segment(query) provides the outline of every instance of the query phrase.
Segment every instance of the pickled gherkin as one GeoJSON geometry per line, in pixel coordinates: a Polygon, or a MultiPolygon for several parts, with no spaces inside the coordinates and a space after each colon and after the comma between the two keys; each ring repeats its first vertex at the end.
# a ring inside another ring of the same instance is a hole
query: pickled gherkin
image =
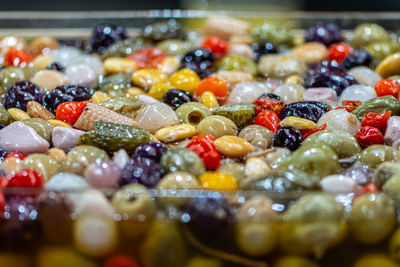
{"type": "Polygon", "coordinates": [[[400,103],[397,99],[390,95],[385,95],[387,96],[373,98],[366,101],[356,109],[353,112],[354,116],[355,114],[360,121],[364,115],[368,112],[383,113],[383,112],[392,111],[392,116],[395,115],[399,115],[400,113],[400,103]]]}
{"type": "Polygon", "coordinates": [[[4,127],[5,126],[9,125],[12,121],[12,119],[10,115],[4,107],[4,106],[0,104],[0,125],[1,123],[4,127]]]}
{"type": "Polygon", "coordinates": [[[113,97],[102,102],[98,105],[104,106],[106,108],[116,112],[120,114],[131,118],[134,118],[141,107],[145,106],[145,103],[137,99],[126,97],[113,97]]]}
{"type": "Polygon", "coordinates": [[[241,129],[250,124],[251,124],[255,116],[256,110],[256,106],[252,104],[242,103],[238,104],[226,105],[225,106],[219,107],[214,110],[214,114],[216,115],[220,115],[228,118],[234,122],[239,129],[241,129]]]}
{"type": "Polygon", "coordinates": [[[124,149],[130,154],[134,151],[136,147],[142,144],[152,142],[153,140],[150,134],[146,130],[134,126],[118,124],[114,123],[97,121],[94,124],[96,129],[88,132],[84,134],[80,137],[78,141],[78,145],[92,145],[101,148],[110,153],[117,151],[120,149],[124,149]]]}

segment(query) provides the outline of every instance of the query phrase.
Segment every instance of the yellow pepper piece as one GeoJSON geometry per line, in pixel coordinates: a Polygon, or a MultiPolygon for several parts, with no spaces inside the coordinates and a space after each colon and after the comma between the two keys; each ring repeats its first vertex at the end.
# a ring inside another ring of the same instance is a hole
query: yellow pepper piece
{"type": "Polygon", "coordinates": [[[98,104],[110,98],[110,97],[107,93],[98,91],[93,94],[91,99],[93,103],[98,104]]]}
{"type": "Polygon", "coordinates": [[[130,87],[132,88],[128,88],[126,91],[129,97],[135,98],[136,97],[139,95],[145,95],[146,93],[145,91],[137,87],[130,87]]]}
{"type": "Polygon", "coordinates": [[[135,71],[132,75],[132,81],[134,84],[139,86],[143,88],[149,88],[154,85],[167,82],[168,78],[166,74],[158,70],[152,69],[142,69],[135,71]]]}
{"type": "Polygon", "coordinates": [[[217,172],[207,172],[203,174],[199,177],[199,181],[201,185],[204,189],[211,190],[235,190],[239,187],[237,181],[232,175],[219,172],[215,171],[217,172]]]}
{"type": "Polygon", "coordinates": [[[200,79],[196,72],[192,70],[187,68],[184,68],[180,70],[171,75],[170,80],[170,82],[175,88],[183,90],[188,92],[191,93],[195,90],[200,82],[200,79]]]}
{"type": "Polygon", "coordinates": [[[206,107],[210,108],[214,108],[219,106],[219,104],[216,97],[214,93],[210,91],[207,91],[202,94],[201,93],[200,99],[200,103],[204,104],[206,107]]]}
{"type": "Polygon", "coordinates": [[[121,73],[119,72],[126,73],[131,73],[137,70],[137,64],[132,60],[126,58],[110,57],[112,58],[108,58],[103,62],[103,66],[104,70],[108,73],[121,73]]]}
{"type": "Polygon", "coordinates": [[[71,126],[65,122],[64,122],[60,120],[48,120],[49,123],[56,127],[56,126],[69,127],[71,128],[71,126]]]}
{"type": "Polygon", "coordinates": [[[310,120],[293,116],[289,116],[280,122],[280,126],[290,126],[297,129],[298,130],[309,130],[318,128],[318,125],[314,122],[310,120]]]}
{"type": "Polygon", "coordinates": [[[20,121],[22,120],[31,118],[28,113],[20,109],[16,108],[11,108],[7,110],[8,112],[11,116],[14,121],[20,121]]]}
{"type": "Polygon", "coordinates": [[[387,57],[382,61],[380,63],[377,67],[375,71],[383,78],[390,77],[388,76],[396,75],[400,74],[400,53],[396,53],[391,55],[387,57]]]}
{"type": "Polygon", "coordinates": [[[150,89],[147,94],[152,97],[158,100],[161,100],[166,91],[167,91],[174,88],[173,86],[167,83],[163,83],[165,84],[159,84],[153,85],[150,89]]]}
{"type": "Polygon", "coordinates": [[[161,141],[166,142],[173,142],[192,137],[192,136],[196,135],[197,131],[195,127],[190,124],[181,124],[179,125],[163,128],[159,130],[155,133],[156,138],[161,141]]]}

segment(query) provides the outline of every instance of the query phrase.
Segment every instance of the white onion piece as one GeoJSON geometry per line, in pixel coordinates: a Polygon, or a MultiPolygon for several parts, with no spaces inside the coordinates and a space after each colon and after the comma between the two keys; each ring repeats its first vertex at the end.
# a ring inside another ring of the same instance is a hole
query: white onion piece
{"type": "Polygon", "coordinates": [[[135,120],[139,123],[140,127],[144,128],[150,132],[154,132],[162,128],[179,124],[179,119],[175,112],[172,108],[165,104],[160,102],[149,104],[142,108],[138,113],[135,120]]]}
{"type": "Polygon", "coordinates": [[[227,103],[227,104],[246,103],[251,103],[255,101],[259,96],[265,93],[271,93],[271,89],[265,84],[260,82],[243,82],[236,84],[228,98],[227,103]]]}
{"type": "Polygon", "coordinates": [[[360,67],[355,67],[349,70],[347,73],[352,76],[361,84],[366,85],[372,87],[374,87],[376,83],[380,80],[382,80],[382,77],[374,71],[364,66],[358,66],[360,67]]]}
{"type": "Polygon", "coordinates": [[[275,89],[274,94],[275,94],[281,97],[285,103],[290,103],[299,101],[303,100],[303,94],[305,90],[306,89],[302,86],[297,84],[284,84],[275,89]]]}
{"type": "Polygon", "coordinates": [[[355,134],[360,127],[361,124],[357,117],[354,114],[350,113],[343,109],[338,109],[336,110],[332,110],[324,114],[318,121],[318,126],[320,126],[324,124],[327,124],[327,129],[330,130],[341,130],[349,133],[353,135],[355,134]]]}
{"type": "Polygon", "coordinates": [[[339,103],[342,103],[342,101],[359,101],[364,102],[370,99],[377,97],[375,90],[372,87],[363,85],[354,85],[347,87],[342,93],[339,99],[339,103]]]}

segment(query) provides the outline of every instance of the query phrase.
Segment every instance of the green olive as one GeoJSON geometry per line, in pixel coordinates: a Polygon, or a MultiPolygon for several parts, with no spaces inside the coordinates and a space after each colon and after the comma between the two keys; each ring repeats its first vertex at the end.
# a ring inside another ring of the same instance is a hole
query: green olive
{"type": "Polygon", "coordinates": [[[393,54],[399,51],[400,49],[400,48],[399,44],[393,41],[379,41],[368,44],[365,48],[371,55],[373,60],[373,64],[377,65],[384,59],[388,56],[393,54]]]}
{"type": "Polygon", "coordinates": [[[6,91],[6,89],[16,82],[26,79],[24,71],[20,68],[16,67],[7,67],[9,68],[2,69],[0,72],[0,96],[4,94],[6,91]]]}
{"type": "Polygon", "coordinates": [[[238,103],[240,104],[223,105],[225,106],[218,107],[214,109],[214,115],[219,115],[224,116],[228,118],[234,122],[239,129],[241,129],[246,126],[252,123],[254,118],[256,114],[256,106],[252,104],[244,103],[238,103]]]}
{"type": "Polygon", "coordinates": [[[259,25],[255,27],[251,30],[251,36],[254,42],[260,43],[267,42],[271,42],[279,46],[283,45],[289,47],[293,46],[294,42],[293,36],[288,29],[284,27],[277,23],[270,23],[266,22],[265,24],[259,25]]]}
{"type": "Polygon", "coordinates": [[[340,165],[338,160],[338,156],[333,149],[328,146],[324,144],[311,144],[309,145],[303,145],[298,149],[291,155],[285,159],[279,164],[279,168],[291,170],[291,169],[295,169],[303,171],[310,175],[316,176],[321,178],[329,175],[338,173],[340,169],[340,165]]]}
{"type": "Polygon", "coordinates": [[[57,161],[52,158],[48,155],[42,154],[31,154],[23,160],[23,167],[26,169],[31,169],[35,170],[42,175],[45,180],[47,180],[60,171],[59,168],[57,161]]]}
{"type": "Polygon", "coordinates": [[[116,73],[99,80],[99,90],[104,91],[112,95],[113,96],[124,96],[124,90],[131,87],[132,86],[131,81],[132,83],[132,79],[131,74],[125,73],[116,73]]]}
{"type": "Polygon", "coordinates": [[[383,162],[377,167],[374,173],[374,178],[373,176],[372,182],[377,186],[381,188],[392,176],[398,173],[400,173],[400,163],[398,162],[383,162]]]}
{"type": "Polygon", "coordinates": [[[278,239],[278,227],[273,223],[268,223],[264,222],[260,223],[254,222],[239,222],[236,226],[236,241],[239,249],[248,255],[253,256],[260,256],[265,255],[271,251],[276,246],[278,239]]]}
{"type": "Polygon", "coordinates": [[[144,106],[145,106],[145,103],[137,99],[128,97],[113,97],[111,98],[106,100],[100,103],[99,105],[103,106],[106,108],[131,118],[135,118],[136,115],[140,109],[144,106]]]}
{"type": "Polygon", "coordinates": [[[349,216],[349,226],[354,237],[361,242],[367,244],[374,244],[379,242],[389,235],[393,228],[396,222],[396,213],[395,208],[390,198],[382,194],[364,194],[357,198],[353,203],[349,216]]]}
{"type": "Polygon", "coordinates": [[[258,125],[253,124],[255,125],[251,125],[247,126],[241,130],[238,136],[244,139],[253,145],[253,146],[258,147],[262,149],[266,149],[272,146],[273,138],[273,132],[268,129],[268,128],[258,125]]]}
{"type": "Polygon", "coordinates": [[[198,177],[205,172],[205,167],[202,159],[196,154],[189,149],[176,147],[172,147],[161,157],[160,164],[166,173],[179,171],[188,172],[198,177]]]}
{"type": "Polygon", "coordinates": [[[107,47],[103,55],[103,58],[116,57],[125,57],[128,55],[132,54],[134,51],[144,47],[151,46],[151,42],[147,40],[145,40],[141,37],[136,37],[132,39],[128,39],[116,42],[107,47]]]}
{"type": "Polygon", "coordinates": [[[400,194],[400,173],[395,173],[394,175],[390,176],[390,178],[383,184],[382,188],[384,192],[395,197],[397,203],[397,194],[400,194]]]}
{"type": "Polygon", "coordinates": [[[162,50],[163,51],[169,56],[175,56],[180,55],[184,53],[190,49],[190,44],[184,41],[176,39],[168,39],[170,40],[166,40],[162,41],[156,45],[157,48],[162,50]]]}
{"type": "Polygon", "coordinates": [[[398,228],[392,235],[392,236],[389,243],[389,252],[391,257],[396,260],[400,260],[400,228],[398,228]]]}
{"type": "Polygon", "coordinates": [[[399,264],[388,257],[387,255],[378,253],[368,253],[360,258],[355,262],[354,267],[399,267],[399,264]]]}
{"type": "Polygon", "coordinates": [[[195,257],[194,257],[191,259],[189,261],[185,266],[186,267],[206,267],[204,266],[211,267],[222,267],[223,265],[221,261],[217,259],[213,258],[209,258],[201,256],[202,257],[199,256],[195,257]]]}
{"type": "Polygon", "coordinates": [[[38,134],[46,140],[51,143],[52,132],[54,127],[54,126],[45,120],[40,118],[32,118],[20,121],[34,129],[37,133],[38,134]]]}
{"type": "Polygon", "coordinates": [[[78,146],[69,151],[65,160],[63,166],[64,171],[82,175],[86,167],[92,163],[99,162],[103,160],[109,160],[109,157],[105,151],[96,147],[88,145],[82,145],[78,146]]]}
{"type": "MultiPolygon", "coordinates": [[[[189,173],[185,172],[173,172],[166,175],[159,181],[157,185],[157,189],[161,191],[164,190],[172,190],[187,189],[191,190],[200,189],[201,187],[196,177],[189,173]]],[[[189,199],[184,198],[180,197],[162,197],[158,199],[161,203],[174,205],[177,206],[183,206],[189,199]]]]}
{"type": "Polygon", "coordinates": [[[366,23],[358,26],[354,29],[353,33],[354,37],[352,42],[355,47],[359,48],[368,44],[379,41],[386,41],[390,39],[390,37],[388,33],[385,29],[380,26],[376,24],[366,24],[366,23]]]}
{"type": "Polygon", "coordinates": [[[394,150],[392,147],[384,145],[372,145],[364,149],[360,154],[359,159],[362,164],[367,166],[370,168],[375,168],[380,164],[387,161],[390,161],[394,160],[395,156],[394,150]]]}
{"type": "Polygon", "coordinates": [[[244,56],[236,54],[229,54],[231,55],[224,56],[219,62],[217,66],[217,70],[220,71],[241,71],[249,73],[254,76],[257,74],[257,67],[255,63],[250,59],[244,56]]]}
{"type": "Polygon", "coordinates": [[[231,163],[220,165],[218,169],[216,170],[219,172],[232,175],[236,180],[240,182],[244,177],[245,167],[246,166],[242,163],[233,162],[235,163],[231,163]]]}
{"type": "Polygon", "coordinates": [[[131,218],[137,219],[139,218],[143,219],[143,215],[148,219],[155,215],[156,209],[155,204],[151,196],[143,185],[137,184],[124,185],[120,190],[115,193],[111,201],[115,211],[123,215],[127,215],[131,218]]]}
{"type": "MultiPolygon", "coordinates": [[[[0,124],[2,124],[4,126],[8,126],[12,121],[12,119],[10,115],[2,104],[0,104],[0,124]]],[[[0,90],[0,94],[1,96],[1,92],[0,90]]]]}
{"type": "Polygon", "coordinates": [[[51,246],[39,249],[36,266],[39,267],[70,266],[83,267],[94,267],[98,266],[96,263],[85,257],[80,254],[72,249],[67,247],[55,246],[51,246]]]}
{"type": "Polygon", "coordinates": [[[190,102],[182,105],[176,110],[176,113],[181,123],[189,123],[195,126],[196,126],[205,118],[211,115],[211,111],[207,107],[200,103],[196,102],[190,102]]]}
{"type": "Polygon", "coordinates": [[[292,255],[288,255],[290,256],[285,256],[279,259],[274,265],[274,267],[318,267],[318,264],[305,257],[298,256],[292,255]]]}
{"type": "Polygon", "coordinates": [[[313,252],[316,253],[321,252],[321,249],[326,249],[338,243],[344,236],[344,224],[340,224],[344,213],[342,205],[336,201],[335,196],[328,194],[318,193],[304,196],[298,200],[285,212],[281,238],[281,244],[284,249],[292,252],[301,253],[313,252]]]}
{"type": "Polygon", "coordinates": [[[321,131],[314,134],[309,137],[304,141],[303,145],[316,144],[324,144],[328,146],[333,149],[340,158],[345,158],[354,156],[361,152],[361,149],[356,139],[352,135],[347,132],[338,130],[329,131],[325,130],[326,131],[321,131]]]}
{"type": "Polygon", "coordinates": [[[178,225],[174,222],[164,220],[162,221],[154,221],[149,230],[146,238],[142,244],[139,255],[141,256],[141,262],[144,267],[157,267],[161,266],[166,267],[172,267],[185,266],[187,255],[187,247],[180,233],[178,225]]]}
{"type": "Polygon", "coordinates": [[[217,115],[213,115],[205,118],[200,122],[197,128],[198,132],[198,134],[209,134],[217,138],[221,137],[225,135],[236,135],[237,133],[237,127],[233,121],[223,116],[217,115]]]}

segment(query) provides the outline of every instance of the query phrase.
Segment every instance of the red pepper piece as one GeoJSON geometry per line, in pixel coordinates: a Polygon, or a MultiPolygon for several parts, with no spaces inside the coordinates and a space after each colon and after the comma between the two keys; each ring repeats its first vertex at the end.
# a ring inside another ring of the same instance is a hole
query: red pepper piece
{"type": "Polygon", "coordinates": [[[383,144],[384,142],[384,138],[381,131],[377,128],[369,126],[366,126],[359,129],[354,136],[357,140],[361,147],[365,148],[371,145],[378,144],[383,144]]]}
{"type": "Polygon", "coordinates": [[[377,128],[382,131],[384,131],[387,125],[387,122],[390,117],[392,113],[391,111],[387,111],[389,112],[381,113],[367,112],[363,117],[361,121],[361,127],[370,126],[377,128]]]}
{"type": "Polygon", "coordinates": [[[215,150],[214,151],[210,151],[205,153],[202,158],[207,169],[210,170],[216,170],[219,166],[221,161],[221,157],[219,153],[215,150]]]}
{"type": "Polygon", "coordinates": [[[131,258],[127,256],[121,255],[116,255],[118,256],[114,256],[108,259],[105,264],[104,267],[139,267],[139,265],[136,261],[131,258]]]}
{"type": "Polygon", "coordinates": [[[44,185],[44,180],[42,176],[37,171],[33,170],[21,170],[7,177],[7,187],[17,187],[36,188],[42,188],[44,185]]]}
{"type": "Polygon", "coordinates": [[[357,107],[361,105],[363,103],[360,101],[342,101],[342,106],[337,107],[336,109],[346,109],[346,111],[350,112],[354,111],[357,107]]]}
{"type": "Polygon", "coordinates": [[[223,80],[221,80],[215,77],[208,77],[203,79],[195,90],[195,94],[200,97],[204,92],[209,91],[213,93],[219,100],[226,96],[226,95],[228,91],[227,82],[223,80]]]}
{"type": "Polygon", "coordinates": [[[319,127],[315,129],[307,130],[302,131],[301,133],[303,140],[309,136],[317,132],[325,130],[327,128],[327,124],[324,124],[319,127]]]}
{"type": "Polygon", "coordinates": [[[378,97],[389,95],[391,95],[396,98],[397,98],[400,90],[400,85],[397,81],[390,79],[379,80],[375,85],[375,90],[378,97]]]}
{"type": "Polygon", "coordinates": [[[252,103],[255,105],[256,105],[256,112],[257,114],[263,111],[268,110],[273,111],[278,114],[284,107],[283,102],[284,101],[267,100],[269,99],[263,98],[259,98],[252,103]]]}
{"type": "Polygon", "coordinates": [[[59,105],[56,110],[56,118],[59,120],[63,121],[72,125],[76,122],[82,113],[88,102],[92,102],[90,101],[83,101],[81,102],[66,102],[59,105]]]}
{"type": "Polygon", "coordinates": [[[344,61],[346,57],[352,53],[353,51],[352,47],[348,44],[340,42],[341,43],[336,43],[331,45],[329,48],[328,53],[328,57],[330,61],[334,60],[340,63],[344,61]]]}
{"type": "Polygon", "coordinates": [[[18,50],[18,49],[14,47],[10,47],[5,56],[5,60],[8,65],[11,66],[19,66],[23,67],[28,65],[32,60],[33,59],[31,55],[26,51],[22,50],[18,50]]]}
{"type": "Polygon", "coordinates": [[[28,156],[24,154],[19,152],[8,152],[5,157],[5,159],[8,158],[12,157],[17,158],[21,160],[25,159],[28,156]]]}
{"type": "Polygon", "coordinates": [[[221,39],[221,38],[213,36],[209,36],[204,39],[201,45],[202,48],[208,49],[217,56],[220,56],[224,55],[227,51],[229,47],[228,43],[221,39]]]}
{"type": "Polygon", "coordinates": [[[150,47],[146,48],[138,49],[131,54],[126,57],[128,58],[135,61],[139,69],[140,68],[157,68],[160,63],[166,58],[166,54],[161,50],[153,47],[150,47]]]}
{"type": "Polygon", "coordinates": [[[204,139],[199,139],[201,140],[191,140],[186,146],[186,147],[194,152],[201,158],[208,152],[212,151],[216,151],[216,148],[212,142],[208,140],[204,139]]]}
{"type": "Polygon", "coordinates": [[[255,119],[255,124],[260,125],[267,128],[275,133],[278,129],[280,125],[279,124],[280,121],[277,114],[275,112],[268,110],[264,110],[266,111],[263,111],[258,114],[257,115],[255,119]]]}
{"type": "Polygon", "coordinates": [[[373,183],[368,183],[359,191],[357,193],[353,198],[353,202],[359,197],[364,194],[375,193],[379,192],[379,188],[373,183]]]}
{"type": "Polygon", "coordinates": [[[194,136],[193,136],[191,140],[192,141],[203,140],[205,140],[213,142],[217,139],[215,137],[209,134],[199,134],[194,136]]]}

